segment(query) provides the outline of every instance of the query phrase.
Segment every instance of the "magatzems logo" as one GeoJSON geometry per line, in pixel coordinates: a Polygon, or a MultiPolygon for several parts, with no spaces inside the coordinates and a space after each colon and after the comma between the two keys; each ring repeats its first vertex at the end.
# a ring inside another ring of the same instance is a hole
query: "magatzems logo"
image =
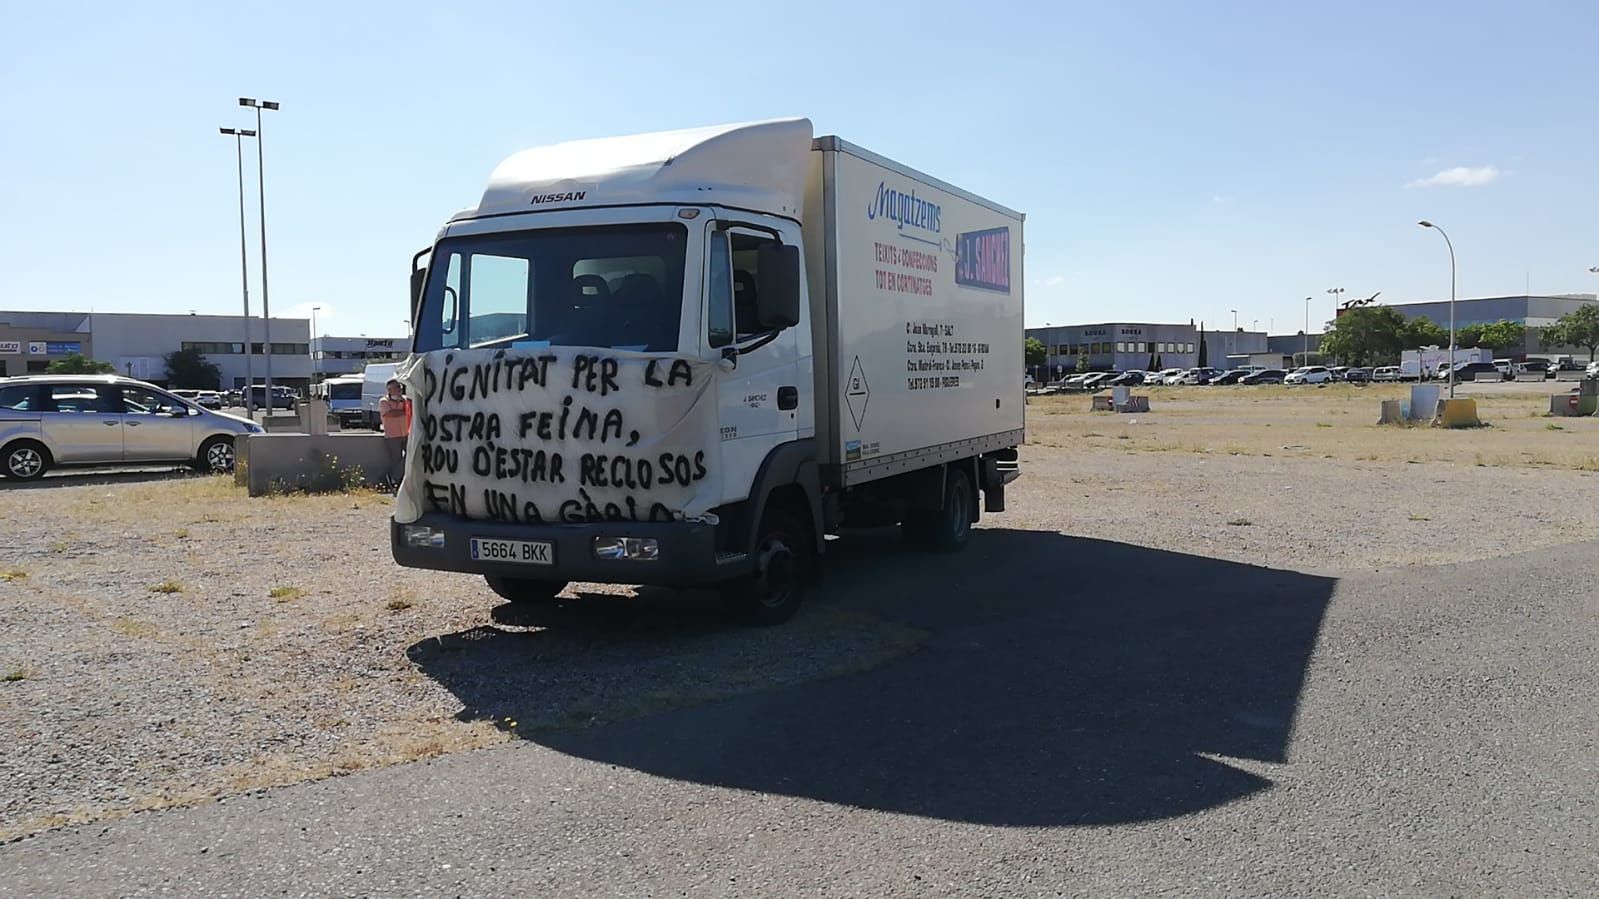
{"type": "Polygon", "coordinates": [[[907,227],[935,234],[941,231],[941,210],[938,205],[916,196],[914,189],[907,193],[887,187],[885,182],[879,182],[874,199],[868,206],[867,215],[868,221],[883,218],[895,222],[898,229],[902,230],[907,227]]]}

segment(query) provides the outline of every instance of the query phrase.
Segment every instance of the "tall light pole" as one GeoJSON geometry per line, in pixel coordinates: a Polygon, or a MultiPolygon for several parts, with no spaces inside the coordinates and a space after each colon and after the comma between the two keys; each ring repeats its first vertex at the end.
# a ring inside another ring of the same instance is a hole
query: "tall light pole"
{"type": "Polygon", "coordinates": [[[253,394],[250,388],[253,381],[250,318],[250,306],[248,296],[247,256],[246,243],[245,206],[242,159],[242,138],[247,137],[257,137],[257,132],[245,129],[219,128],[221,134],[235,137],[238,168],[239,209],[241,253],[241,279],[243,302],[244,353],[246,374],[244,394],[247,417],[253,417],[253,394]]]}
{"type": "Polygon", "coordinates": [[[1305,321],[1303,334],[1304,340],[1304,352],[1302,364],[1308,366],[1309,342],[1309,332],[1308,328],[1309,316],[1309,306],[1313,298],[1308,295],[1305,299],[1305,321]]]}
{"type": "Polygon", "coordinates": [[[1451,265],[1450,326],[1449,331],[1448,383],[1450,399],[1455,398],[1455,375],[1456,361],[1455,357],[1456,331],[1455,305],[1456,295],[1456,263],[1451,240],[1442,228],[1427,220],[1420,220],[1417,225],[1426,228],[1436,230],[1444,237],[1449,253],[1451,265]]]}
{"type": "Polygon", "coordinates": [[[320,369],[315,348],[315,344],[317,335],[316,320],[316,312],[323,308],[317,305],[313,305],[310,310],[311,314],[311,338],[313,346],[312,358],[313,364],[313,382],[319,380],[318,376],[320,369]]]}
{"type": "Polygon", "coordinates": [[[258,154],[258,180],[260,223],[263,325],[264,335],[265,367],[264,393],[268,418],[273,410],[272,376],[272,344],[271,340],[267,262],[267,249],[264,192],[264,156],[261,113],[263,109],[277,111],[281,105],[277,102],[241,97],[238,102],[241,106],[255,109],[257,121],[256,135],[258,154]]]}
{"type": "Polygon", "coordinates": [[[1599,266],[1593,266],[1587,270],[1591,273],[1599,274],[1599,266]]]}

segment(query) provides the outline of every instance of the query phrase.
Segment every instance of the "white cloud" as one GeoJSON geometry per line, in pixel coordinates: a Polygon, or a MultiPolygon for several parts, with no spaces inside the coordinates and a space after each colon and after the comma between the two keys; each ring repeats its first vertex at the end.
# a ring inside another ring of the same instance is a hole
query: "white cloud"
{"type": "Polygon", "coordinates": [[[1211,201],[1214,205],[1223,206],[1235,204],[1235,198],[1230,196],[1219,194],[1213,194],[1211,201]]]}
{"type": "Polygon", "coordinates": [[[1429,177],[1411,181],[1406,186],[1410,188],[1420,188],[1444,186],[1473,187],[1488,184],[1498,179],[1503,173],[1494,165],[1475,167],[1459,166],[1442,170],[1429,177]]]}
{"type": "Polygon", "coordinates": [[[1054,288],[1064,286],[1066,282],[1065,276],[1061,275],[1055,275],[1045,278],[1037,278],[1033,279],[1033,287],[1054,288]]]}

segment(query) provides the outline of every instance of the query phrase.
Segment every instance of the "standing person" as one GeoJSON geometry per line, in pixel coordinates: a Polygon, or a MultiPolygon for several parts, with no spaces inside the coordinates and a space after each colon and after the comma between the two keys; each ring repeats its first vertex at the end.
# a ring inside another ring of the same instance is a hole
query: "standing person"
{"type": "Polygon", "coordinates": [[[405,395],[403,383],[396,379],[391,379],[386,383],[387,394],[379,401],[379,413],[387,450],[389,465],[388,475],[390,483],[397,487],[403,477],[405,449],[412,418],[412,403],[405,395]]]}

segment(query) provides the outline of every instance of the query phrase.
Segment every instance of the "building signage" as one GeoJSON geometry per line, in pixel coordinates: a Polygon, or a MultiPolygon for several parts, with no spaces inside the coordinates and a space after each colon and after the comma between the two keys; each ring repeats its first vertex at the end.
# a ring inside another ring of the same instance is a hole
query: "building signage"
{"type": "Polygon", "coordinates": [[[50,355],[65,355],[81,353],[81,342],[73,341],[50,341],[46,343],[46,352],[50,355]]]}
{"type": "Polygon", "coordinates": [[[956,242],[956,261],[955,280],[958,285],[979,288],[1009,294],[1011,269],[1008,226],[980,231],[959,233],[956,242]]]}
{"type": "Polygon", "coordinates": [[[1083,336],[1106,336],[1107,333],[1105,329],[1101,328],[1096,328],[1092,329],[1086,329],[1082,332],[1083,336]]]}
{"type": "Polygon", "coordinates": [[[18,355],[22,353],[21,341],[0,341],[0,354],[11,355],[18,355]]]}
{"type": "Polygon", "coordinates": [[[1120,334],[1125,336],[1130,335],[1142,335],[1142,328],[1120,328],[1120,334]]]}
{"type": "Polygon", "coordinates": [[[377,347],[392,348],[394,340],[390,339],[366,339],[366,347],[371,348],[377,347]]]}
{"type": "Polygon", "coordinates": [[[28,355],[45,355],[47,352],[47,341],[30,341],[28,344],[28,355]]]}

